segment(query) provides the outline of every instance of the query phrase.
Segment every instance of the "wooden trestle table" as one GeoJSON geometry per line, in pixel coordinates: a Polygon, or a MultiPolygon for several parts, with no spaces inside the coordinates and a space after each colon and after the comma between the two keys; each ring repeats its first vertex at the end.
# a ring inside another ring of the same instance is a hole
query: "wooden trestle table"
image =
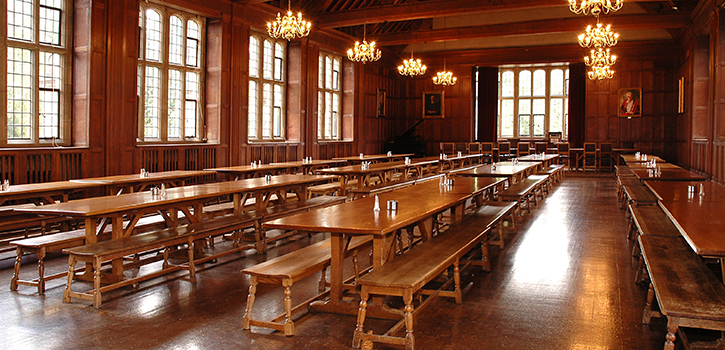
{"type": "Polygon", "coordinates": [[[640,181],[650,180],[648,181],[703,181],[707,180],[706,177],[691,171],[681,168],[677,168],[673,169],[669,168],[661,168],[661,174],[655,174],[654,169],[648,168],[642,169],[630,169],[640,181]]]}
{"type": "Polygon", "coordinates": [[[334,160],[342,160],[346,161],[350,164],[358,164],[364,161],[376,162],[397,161],[403,160],[406,157],[413,157],[415,154],[410,153],[406,154],[390,154],[392,155],[383,154],[369,155],[363,154],[362,158],[359,156],[339,157],[331,158],[334,160]]]}
{"type": "MultiPolygon", "coordinates": [[[[178,223],[178,212],[182,212],[191,223],[202,221],[203,215],[202,205],[211,199],[229,195],[233,197],[235,213],[239,213],[245,202],[251,195],[256,197],[255,205],[258,210],[265,208],[269,203],[273,194],[282,200],[287,199],[283,192],[293,191],[301,202],[306,200],[307,186],[321,182],[329,181],[332,177],[316,175],[280,175],[272,177],[270,181],[260,178],[202,184],[168,189],[165,196],[153,195],[150,191],[120,194],[115,196],[92,197],[78,200],[35,207],[25,207],[16,211],[48,215],[68,216],[85,219],[86,244],[97,242],[98,236],[105,228],[103,222],[111,222],[111,239],[117,239],[131,235],[139,219],[145,214],[158,212],[163,216],[168,227],[175,227],[178,223]],[[124,217],[128,217],[129,223],[123,227],[124,217]]],[[[122,277],[122,261],[114,262],[114,276],[122,277]]]]}
{"type": "Polygon", "coordinates": [[[86,189],[106,186],[104,183],[94,182],[57,181],[52,182],[12,185],[9,186],[8,190],[0,191],[0,205],[13,200],[28,200],[37,205],[55,204],[57,198],[62,202],[67,202],[70,194],[86,189]]]}
{"type": "Polygon", "coordinates": [[[214,174],[214,172],[206,170],[179,170],[175,171],[170,171],[149,173],[147,177],[140,174],[119,175],[69,180],[72,182],[82,184],[99,184],[104,185],[109,189],[108,194],[115,194],[137,192],[143,191],[151,186],[164,184],[168,187],[177,187],[184,186],[186,180],[193,178],[214,174]]]}
{"type": "Polygon", "coordinates": [[[543,168],[548,168],[554,160],[559,158],[559,154],[544,154],[543,156],[540,154],[531,154],[515,158],[516,160],[523,162],[537,162],[542,164],[543,168]]]}
{"type": "Polygon", "coordinates": [[[450,175],[454,176],[477,177],[507,177],[510,181],[510,186],[518,182],[523,178],[531,174],[539,165],[539,163],[533,162],[522,162],[515,164],[511,161],[510,161],[496,163],[496,169],[492,169],[492,165],[484,165],[471,169],[450,172],[450,175]]]}
{"type": "MultiPolygon", "coordinates": [[[[430,181],[379,195],[380,211],[373,211],[375,197],[369,197],[329,207],[317,209],[265,223],[264,228],[296,230],[315,232],[331,232],[331,238],[330,299],[325,302],[312,303],[310,309],[317,311],[341,313],[357,315],[358,305],[343,300],[343,263],[346,248],[353,235],[373,235],[373,268],[381,266],[395,255],[394,249],[395,237],[402,229],[417,225],[424,239],[431,239],[433,217],[446,210],[451,209],[451,221],[457,221],[462,218],[465,201],[475,194],[500,184],[500,180],[492,180],[488,186],[483,182],[456,180],[453,186],[441,186],[438,181],[430,181]],[[398,210],[393,212],[386,209],[387,200],[398,200],[398,210]]],[[[381,305],[374,306],[368,309],[368,316],[385,318],[390,317],[391,312],[381,305]]]]}

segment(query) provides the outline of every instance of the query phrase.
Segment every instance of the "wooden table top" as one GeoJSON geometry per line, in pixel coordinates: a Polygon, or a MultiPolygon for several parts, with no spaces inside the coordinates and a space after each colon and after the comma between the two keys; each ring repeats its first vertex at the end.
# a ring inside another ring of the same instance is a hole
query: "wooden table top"
{"type": "Polygon", "coordinates": [[[474,195],[508,181],[506,177],[455,177],[453,186],[446,186],[442,187],[443,191],[450,193],[470,193],[474,195]]]}
{"type": "Polygon", "coordinates": [[[560,156],[557,154],[546,154],[543,156],[540,154],[532,154],[523,156],[515,158],[520,161],[524,161],[528,162],[532,161],[537,162],[542,162],[552,160],[557,158],[560,156]]]}
{"type": "Polygon", "coordinates": [[[118,185],[131,183],[148,182],[182,179],[207,175],[214,174],[214,171],[204,170],[193,170],[191,171],[181,170],[170,171],[151,173],[150,172],[148,177],[143,177],[139,174],[117,175],[101,177],[69,180],[72,182],[81,183],[99,183],[109,185],[118,185]]]}
{"type": "Polygon", "coordinates": [[[99,217],[114,213],[125,213],[139,209],[157,206],[167,206],[180,203],[230,194],[257,191],[262,191],[281,187],[308,184],[331,180],[334,177],[315,175],[276,175],[268,182],[263,178],[255,178],[236,181],[219,182],[173,188],[167,189],[167,196],[153,195],[148,191],[122,194],[117,196],[108,196],[87,198],[63,203],[59,203],[31,208],[16,209],[16,211],[55,215],[61,215],[83,217],[99,217]]]}
{"type": "Polygon", "coordinates": [[[452,171],[450,175],[461,176],[484,177],[500,177],[517,175],[533,167],[537,167],[539,163],[533,162],[523,162],[516,164],[510,161],[506,162],[500,162],[496,163],[496,169],[492,170],[490,165],[484,165],[471,169],[459,171],[452,171]]]}
{"type": "Polygon", "coordinates": [[[640,159],[636,159],[636,156],[633,154],[626,154],[621,156],[627,164],[632,163],[641,163],[653,161],[651,160],[655,158],[657,163],[664,163],[667,162],[663,159],[657,156],[653,155],[647,155],[647,159],[643,160],[641,156],[640,159]]]}
{"type": "Polygon", "coordinates": [[[101,182],[80,182],[72,180],[70,181],[60,181],[40,183],[26,184],[10,185],[8,190],[2,191],[0,189],[0,198],[31,194],[33,195],[47,193],[77,190],[85,189],[86,188],[99,187],[105,184],[101,182]]]}
{"type": "MultiPolygon", "coordinates": [[[[438,182],[432,181],[379,195],[379,203],[381,210],[377,212],[373,211],[375,196],[367,197],[357,200],[329,207],[317,209],[265,223],[266,228],[277,228],[294,229],[315,232],[332,232],[350,234],[365,234],[383,236],[389,233],[416,223],[423,219],[460,203],[472,196],[473,184],[468,191],[461,190],[462,193],[446,192],[440,188],[438,182]],[[386,210],[387,200],[398,200],[398,210],[394,212],[386,210]]],[[[464,183],[455,186],[466,187],[464,183]]]]}
{"type": "Polygon", "coordinates": [[[333,167],[322,169],[318,169],[317,172],[322,174],[339,175],[364,174],[380,172],[387,171],[395,169],[402,169],[408,167],[403,161],[394,161],[396,162],[373,163],[369,165],[367,169],[363,169],[362,164],[355,165],[351,165],[340,167],[333,167]]]}
{"type": "Polygon", "coordinates": [[[205,170],[228,174],[247,174],[259,172],[270,171],[275,171],[289,168],[289,165],[279,164],[262,164],[258,166],[245,165],[205,169],[205,170]]]}
{"type": "Polygon", "coordinates": [[[704,201],[717,202],[721,202],[725,203],[725,186],[709,181],[680,181],[674,182],[652,181],[644,181],[645,185],[651,189],[651,190],[659,200],[674,201],[700,202],[704,201]],[[704,195],[699,196],[699,185],[703,184],[704,195]],[[695,186],[695,193],[688,193],[688,186],[695,186]]]}
{"type": "Polygon", "coordinates": [[[334,160],[357,161],[368,161],[383,160],[387,160],[414,156],[414,154],[410,153],[408,154],[393,154],[389,156],[387,154],[367,155],[364,154],[362,159],[360,156],[339,157],[331,158],[334,160]]]}
{"type": "Polygon", "coordinates": [[[304,163],[300,159],[299,161],[283,162],[273,162],[268,165],[275,166],[295,167],[310,166],[322,166],[334,164],[339,164],[347,161],[337,159],[321,160],[313,159],[308,163],[304,163]]]}
{"type": "MultiPolygon", "coordinates": [[[[700,201],[696,199],[695,201],[671,200],[664,200],[659,202],[660,206],[667,214],[680,231],[682,235],[691,247],[698,255],[710,257],[717,257],[721,258],[725,257],[725,214],[725,201],[700,201]]],[[[700,197],[696,193],[695,197],[700,197]]]]}
{"type": "MultiPolygon", "coordinates": [[[[655,169],[648,163],[628,163],[625,165],[631,169],[655,169]]],[[[682,169],[681,167],[675,164],[669,163],[657,163],[657,167],[658,166],[662,169],[682,169]]]]}
{"type": "Polygon", "coordinates": [[[675,169],[661,168],[661,175],[655,176],[653,174],[652,169],[629,169],[641,180],[664,181],[703,181],[707,180],[706,177],[696,173],[682,168],[675,169]]]}

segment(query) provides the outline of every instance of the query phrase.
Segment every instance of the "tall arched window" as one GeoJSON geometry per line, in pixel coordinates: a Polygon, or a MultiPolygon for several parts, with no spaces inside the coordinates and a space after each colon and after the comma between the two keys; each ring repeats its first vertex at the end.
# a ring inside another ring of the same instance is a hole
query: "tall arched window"
{"type": "Polygon", "coordinates": [[[206,20],[200,17],[154,4],[142,3],[139,14],[140,42],[138,72],[139,135],[145,142],[168,142],[199,141],[203,139],[202,87],[203,79],[203,28],[206,20]]]}
{"type": "Polygon", "coordinates": [[[275,40],[261,33],[255,33],[250,36],[249,47],[250,58],[249,65],[249,76],[248,139],[252,141],[274,140],[280,141],[285,139],[285,118],[286,74],[285,68],[286,56],[286,40],[275,40]]]}

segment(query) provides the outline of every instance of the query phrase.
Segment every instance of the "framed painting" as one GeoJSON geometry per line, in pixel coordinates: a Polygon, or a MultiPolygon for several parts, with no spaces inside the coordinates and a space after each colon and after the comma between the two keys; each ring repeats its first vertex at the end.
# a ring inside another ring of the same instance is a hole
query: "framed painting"
{"type": "Polygon", "coordinates": [[[444,91],[424,91],[423,94],[423,118],[444,118],[444,91]]]}
{"type": "Polygon", "coordinates": [[[632,118],[633,117],[641,117],[641,88],[624,88],[619,90],[618,97],[619,105],[619,115],[622,117],[632,118]]]}
{"type": "Polygon", "coordinates": [[[377,116],[380,117],[385,117],[386,115],[386,91],[378,88],[377,93],[377,116]]]}

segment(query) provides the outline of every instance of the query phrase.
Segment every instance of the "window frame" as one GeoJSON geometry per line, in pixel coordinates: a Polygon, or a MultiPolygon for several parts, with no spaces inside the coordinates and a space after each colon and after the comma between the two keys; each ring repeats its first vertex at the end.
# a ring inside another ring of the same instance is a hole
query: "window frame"
{"type": "Polygon", "coordinates": [[[318,141],[329,142],[342,141],[342,73],[343,57],[332,53],[321,51],[318,57],[318,78],[317,133],[317,137],[318,141]],[[326,59],[330,59],[332,70],[330,81],[332,86],[328,88],[327,85],[328,72],[326,59]],[[337,98],[337,114],[334,116],[334,106],[332,113],[328,115],[328,104],[334,105],[335,95],[337,98]],[[328,135],[326,127],[328,119],[331,119],[330,124],[330,131],[328,135]],[[338,70],[334,71],[335,62],[337,62],[338,70]],[[330,96],[330,101],[328,101],[328,96],[330,96]]]}
{"type": "MultiPolygon", "coordinates": [[[[256,84],[255,108],[256,130],[253,135],[249,126],[252,122],[252,103],[248,103],[249,108],[247,118],[248,125],[247,136],[247,142],[285,142],[287,137],[287,79],[288,41],[281,39],[273,39],[264,33],[250,30],[249,41],[251,46],[252,38],[256,38],[258,44],[256,62],[257,73],[249,72],[249,87],[247,97],[249,102],[252,98],[252,83],[256,84]],[[269,42],[271,46],[271,59],[269,63],[271,70],[269,77],[265,77],[265,42],[269,42]],[[269,92],[270,101],[265,106],[265,91],[269,92]],[[277,47],[281,46],[282,53],[278,56],[277,47]],[[266,127],[269,131],[265,136],[264,132],[266,127]]],[[[250,64],[252,60],[252,54],[250,48],[250,64]]]]}
{"type": "Polygon", "coordinates": [[[499,67],[498,82],[497,138],[537,139],[546,138],[551,130],[551,120],[552,116],[551,103],[553,99],[563,99],[562,124],[563,139],[568,139],[568,108],[569,98],[568,93],[569,89],[568,85],[569,81],[568,77],[569,65],[565,63],[560,64],[503,66],[499,67]],[[503,124],[502,101],[512,101],[513,107],[513,135],[503,135],[503,124]],[[535,118],[543,116],[539,113],[535,113],[534,108],[535,100],[544,100],[543,127],[543,135],[537,135],[535,118]],[[562,89],[563,95],[552,95],[552,73],[556,70],[562,70],[563,85],[562,89]],[[503,83],[502,78],[505,72],[513,72],[513,96],[502,97],[503,83]],[[545,71],[544,83],[545,91],[543,95],[534,93],[535,76],[537,71],[545,71]],[[522,95],[520,88],[521,72],[529,71],[530,84],[528,95],[522,95]],[[520,127],[522,122],[521,117],[528,115],[529,120],[528,134],[521,132],[520,127]],[[530,101],[530,109],[528,114],[519,111],[519,105],[525,101],[530,101]]]}
{"type": "Polygon", "coordinates": [[[137,91],[138,143],[143,144],[172,143],[197,143],[206,141],[205,115],[204,110],[205,92],[206,34],[207,18],[173,8],[150,2],[139,2],[139,41],[137,71],[137,91]],[[145,137],[145,117],[146,68],[159,69],[158,136],[145,137]],[[147,10],[155,10],[160,16],[161,37],[160,42],[160,57],[158,61],[146,58],[147,52],[146,28],[147,10]],[[179,47],[180,63],[171,63],[171,26],[172,16],[181,19],[182,26],[179,47]],[[189,22],[195,22],[198,28],[196,67],[188,64],[189,22]],[[179,91],[180,95],[175,99],[181,102],[180,106],[176,108],[178,112],[178,136],[170,136],[169,124],[171,119],[169,102],[172,98],[171,90],[179,91]],[[187,122],[189,110],[185,107],[191,102],[195,103],[196,119],[196,135],[187,136],[188,127],[187,122]],[[196,99],[189,98],[188,74],[195,74],[197,78],[196,99]],[[170,79],[173,70],[178,72],[180,86],[176,89],[170,87],[170,79]]]}
{"type": "Polygon", "coordinates": [[[8,98],[8,53],[10,48],[17,48],[31,51],[30,63],[32,67],[31,77],[30,118],[30,134],[28,138],[12,139],[8,137],[9,128],[7,102],[0,107],[3,122],[0,123],[0,145],[12,147],[47,146],[70,146],[72,141],[71,129],[72,93],[72,74],[73,0],[61,0],[59,27],[59,44],[41,43],[40,0],[32,0],[32,37],[30,41],[8,37],[8,10],[7,3],[1,16],[4,24],[0,30],[5,39],[0,42],[0,53],[6,58],[1,65],[2,73],[2,93],[8,98]],[[58,115],[57,120],[57,137],[40,138],[41,101],[40,97],[42,91],[57,92],[58,115]],[[58,88],[41,88],[40,57],[41,53],[59,54],[60,80],[58,88]]]}

